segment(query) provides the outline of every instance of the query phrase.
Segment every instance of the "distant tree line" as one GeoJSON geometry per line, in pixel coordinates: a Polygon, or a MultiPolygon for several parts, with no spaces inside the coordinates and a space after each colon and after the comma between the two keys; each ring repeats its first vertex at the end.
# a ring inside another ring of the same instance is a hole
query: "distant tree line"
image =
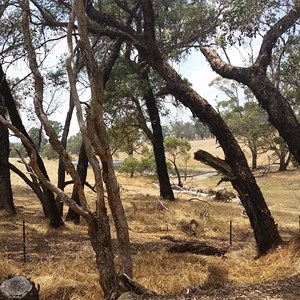
{"type": "Polygon", "coordinates": [[[196,119],[192,119],[192,121],[190,122],[178,121],[171,121],[169,125],[167,125],[163,126],[163,132],[165,137],[171,137],[173,136],[177,138],[191,140],[197,140],[210,138],[214,137],[212,133],[210,132],[208,127],[203,123],[196,119]]]}

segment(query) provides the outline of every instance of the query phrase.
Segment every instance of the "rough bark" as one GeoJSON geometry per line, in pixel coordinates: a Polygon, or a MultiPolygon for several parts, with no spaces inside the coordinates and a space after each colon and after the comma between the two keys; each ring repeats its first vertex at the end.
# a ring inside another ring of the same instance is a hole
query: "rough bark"
{"type": "Polygon", "coordinates": [[[111,243],[109,220],[108,216],[102,216],[102,218],[95,218],[91,221],[88,222],[88,231],[91,243],[93,248],[96,255],[96,264],[99,271],[100,276],[99,281],[101,287],[104,293],[104,299],[114,299],[114,295],[119,295],[119,287],[117,275],[115,268],[113,251],[111,243]]]}
{"type": "Polygon", "coordinates": [[[270,123],[277,129],[281,136],[287,143],[291,152],[298,163],[300,162],[300,125],[293,111],[286,98],[282,95],[278,89],[268,78],[266,74],[267,67],[270,65],[271,60],[272,50],[278,38],[291,27],[292,27],[300,16],[300,1],[295,1],[294,7],[276,23],[271,28],[264,36],[257,59],[253,65],[247,68],[235,67],[224,62],[214,50],[208,47],[201,47],[202,52],[209,62],[213,70],[224,78],[233,79],[248,86],[253,92],[262,108],[266,110],[269,116],[270,123]]]}
{"type": "Polygon", "coordinates": [[[168,63],[159,50],[155,42],[154,19],[154,13],[151,0],[142,0],[144,19],[144,34],[148,50],[148,61],[151,65],[165,80],[172,94],[184,105],[190,109],[193,115],[209,126],[210,130],[217,138],[225,154],[225,162],[229,165],[232,170],[234,177],[231,181],[233,186],[238,192],[247,213],[254,232],[258,250],[260,254],[264,254],[281,243],[281,239],[273,219],[262,194],[248,165],[247,161],[243,152],[224,121],[208,102],[199,95],[189,86],[184,82],[176,72],[168,63]]]}
{"type": "MultiPolygon", "coordinates": [[[[16,210],[14,205],[13,198],[11,182],[10,174],[9,161],[9,154],[10,150],[9,143],[9,133],[7,128],[2,124],[0,124],[0,141],[1,139],[0,148],[0,208],[2,207],[10,214],[16,214],[16,210]]],[[[2,102],[2,98],[0,95],[0,114],[5,118],[5,110],[2,102]]]]}

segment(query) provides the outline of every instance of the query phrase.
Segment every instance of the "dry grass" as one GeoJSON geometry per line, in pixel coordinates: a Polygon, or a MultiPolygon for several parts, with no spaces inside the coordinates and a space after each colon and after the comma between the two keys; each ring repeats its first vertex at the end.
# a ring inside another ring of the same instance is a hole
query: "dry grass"
{"type": "Polygon", "coordinates": [[[253,249],[242,249],[244,250],[229,253],[228,258],[225,263],[227,271],[228,269],[228,279],[236,284],[257,283],[261,283],[267,281],[280,279],[300,273],[300,264],[299,243],[297,246],[293,243],[258,259],[252,259],[254,255],[253,249]]]}
{"type": "Polygon", "coordinates": [[[80,299],[84,300],[93,299],[102,299],[102,293],[98,283],[98,276],[93,259],[71,259],[66,256],[61,256],[57,261],[49,260],[39,262],[36,266],[38,272],[32,279],[36,282],[38,282],[41,288],[40,291],[41,299],[55,299],[59,300],[72,299],[80,299]]]}
{"type": "MultiPolygon", "coordinates": [[[[118,180],[121,186],[121,193],[129,224],[133,250],[134,276],[137,281],[147,287],[160,293],[178,293],[186,287],[200,285],[212,286],[224,282],[240,285],[246,283],[259,283],[291,276],[300,273],[299,241],[294,243],[257,260],[253,235],[248,220],[241,216],[241,207],[232,203],[217,203],[208,198],[200,198],[209,203],[189,200],[196,196],[176,194],[177,199],[173,202],[163,202],[167,209],[161,206],[158,200],[158,190],[153,184],[155,180],[151,178],[129,178],[118,174],[118,180]],[[225,258],[186,254],[174,254],[167,251],[171,242],[159,239],[168,234],[184,240],[198,239],[216,247],[225,248],[229,247],[229,220],[233,220],[233,244],[225,258]],[[193,218],[198,224],[196,235],[191,236],[185,229],[193,218]],[[205,209],[207,214],[203,215],[205,209]]],[[[43,216],[39,202],[34,195],[17,176],[13,175],[14,196],[18,214],[12,218],[0,210],[0,281],[11,274],[24,274],[40,285],[41,300],[96,299],[103,299],[98,282],[98,273],[95,267],[94,254],[87,237],[85,224],[78,226],[67,223],[64,229],[55,230],[48,227],[48,223],[43,216]],[[22,222],[25,218],[27,226],[27,263],[22,263],[22,222]]],[[[300,170],[296,170],[283,173],[272,173],[267,176],[256,178],[263,191],[270,209],[279,226],[280,232],[285,240],[289,240],[299,228],[298,218],[300,209],[299,192],[300,170]]],[[[206,191],[215,189],[219,176],[188,178],[186,185],[206,191]]],[[[221,149],[216,147],[214,139],[192,143],[192,152],[202,148],[222,157],[221,149]]],[[[46,163],[52,181],[56,182],[57,162],[50,161],[46,163]]],[[[90,191],[86,191],[90,205],[94,205],[95,195],[90,191]]],[[[209,168],[191,160],[189,168],[209,168]]],[[[223,183],[220,188],[232,189],[228,183],[223,183]]],[[[88,180],[93,184],[93,177],[89,170],[88,180]]]]}

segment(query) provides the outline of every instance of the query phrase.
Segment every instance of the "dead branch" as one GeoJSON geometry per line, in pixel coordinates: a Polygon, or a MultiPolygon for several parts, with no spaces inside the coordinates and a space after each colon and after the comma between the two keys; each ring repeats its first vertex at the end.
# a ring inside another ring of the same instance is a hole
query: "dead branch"
{"type": "Polygon", "coordinates": [[[161,197],[157,197],[157,199],[162,208],[168,211],[170,210],[164,205],[164,203],[162,202],[162,198],[161,197]]]}
{"type": "Polygon", "coordinates": [[[234,180],[235,176],[229,164],[224,160],[214,156],[207,152],[203,150],[198,150],[198,151],[194,153],[194,159],[200,161],[209,166],[219,171],[223,174],[224,174],[225,178],[228,178],[228,180],[234,180]]]}
{"type": "Polygon", "coordinates": [[[160,239],[168,240],[175,243],[182,243],[187,242],[181,239],[179,239],[175,237],[168,235],[167,235],[165,236],[160,237],[160,239]]]}
{"type": "Polygon", "coordinates": [[[208,205],[211,205],[208,201],[202,200],[198,198],[194,197],[195,198],[191,198],[187,201],[197,201],[202,202],[208,205]]]}
{"type": "Polygon", "coordinates": [[[139,295],[156,295],[156,293],[148,289],[134,281],[128,276],[124,273],[123,273],[118,276],[119,278],[119,284],[122,290],[125,291],[131,291],[139,295]]]}

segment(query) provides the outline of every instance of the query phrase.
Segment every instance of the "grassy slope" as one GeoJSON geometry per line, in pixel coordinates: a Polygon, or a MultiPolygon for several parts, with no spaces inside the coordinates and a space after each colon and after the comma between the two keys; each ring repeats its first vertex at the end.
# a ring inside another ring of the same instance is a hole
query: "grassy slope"
{"type": "MultiPolygon", "coordinates": [[[[128,219],[133,247],[134,275],[136,280],[159,293],[168,292],[180,292],[185,286],[205,284],[213,285],[219,282],[231,282],[235,284],[262,282],[300,273],[300,259],[291,246],[254,261],[255,253],[255,244],[248,220],[240,215],[241,207],[231,203],[217,203],[205,198],[201,198],[209,203],[189,200],[195,196],[176,194],[177,200],[171,203],[164,202],[168,210],[161,207],[157,201],[158,191],[153,184],[154,179],[137,177],[132,179],[118,174],[122,196],[128,219]],[[225,248],[229,247],[228,238],[229,219],[233,221],[233,245],[225,258],[209,257],[190,254],[170,254],[166,250],[170,244],[161,240],[160,236],[169,235],[188,240],[195,238],[215,246],[225,248]],[[196,236],[190,236],[182,230],[194,218],[198,224],[196,236]],[[201,213],[208,206],[208,215],[204,218],[201,213]]],[[[13,175],[14,195],[18,213],[16,217],[10,217],[0,210],[0,281],[9,274],[24,273],[41,285],[41,299],[101,299],[101,292],[97,283],[97,273],[94,262],[94,255],[88,240],[85,226],[76,226],[68,223],[63,229],[55,230],[48,227],[48,223],[43,217],[39,203],[31,192],[17,176],[13,175]],[[27,228],[27,264],[22,264],[22,220],[26,220],[27,228]]],[[[272,213],[278,224],[280,232],[286,240],[291,239],[299,227],[298,219],[300,206],[299,195],[300,170],[294,170],[283,173],[273,173],[257,179],[272,213]]],[[[208,178],[188,178],[186,185],[198,189],[207,190],[216,188],[217,176],[208,178]]],[[[191,153],[201,148],[221,157],[222,153],[213,140],[193,142],[191,153]]],[[[52,181],[56,181],[56,162],[49,161],[47,165],[52,181]]],[[[96,196],[90,191],[86,193],[92,207],[96,196]]],[[[189,167],[204,167],[199,162],[191,161],[189,167]]],[[[226,183],[217,188],[231,189],[230,185],[226,183]]],[[[89,174],[89,182],[93,182],[92,174],[89,174]]]]}

